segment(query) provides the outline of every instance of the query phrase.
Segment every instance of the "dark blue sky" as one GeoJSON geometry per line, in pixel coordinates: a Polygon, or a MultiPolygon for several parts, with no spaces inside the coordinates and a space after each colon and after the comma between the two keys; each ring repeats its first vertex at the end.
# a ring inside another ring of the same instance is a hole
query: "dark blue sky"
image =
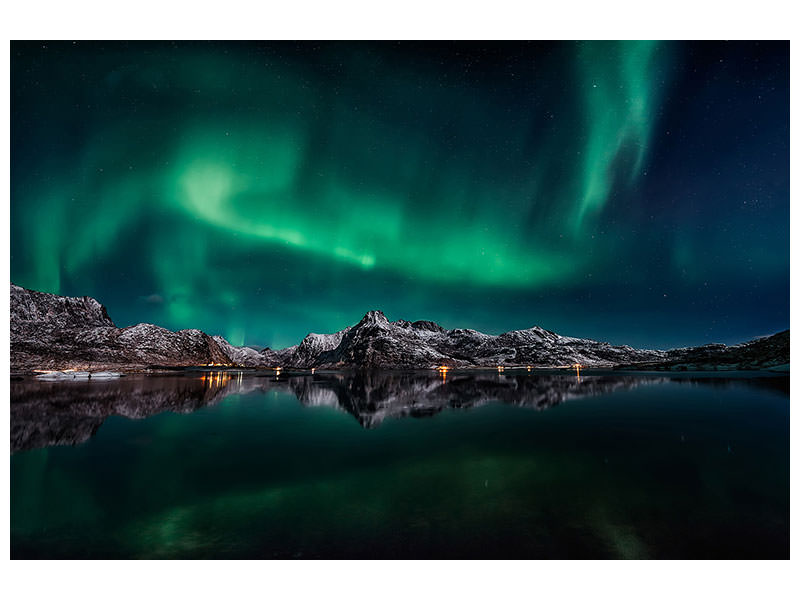
{"type": "Polygon", "coordinates": [[[12,43],[11,194],[11,272],[14,283],[42,291],[98,297],[120,327],[147,320],[173,329],[197,327],[237,342],[278,347],[295,343],[310,331],[328,332],[350,325],[369,309],[380,308],[392,319],[433,319],[448,327],[470,327],[494,333],[538,324],[564,334],[653,347],[741,341],[789,326],[789,115],[788,42],[628,43],[49,43],[12,43]]]}

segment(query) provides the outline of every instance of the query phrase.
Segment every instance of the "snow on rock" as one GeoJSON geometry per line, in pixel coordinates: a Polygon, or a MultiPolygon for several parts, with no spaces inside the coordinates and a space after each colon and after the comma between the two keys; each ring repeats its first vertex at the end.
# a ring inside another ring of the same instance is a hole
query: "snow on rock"
{"type": "Polygon", "coordinates": [[[615,346],[606,342],[562,336],[537,326],[492,336],[470,329],[447,330],[432,321],[391,321],[379,310],[370,311],[355,325],[331,334],[309,333],[299,345],[277,350],[233,346],[220,336],[212,338],[196,328],[175,332],[150,324],[141,324],[121,329],[115,327],[102,304],[91,298],[69,298],[27,290],[11,284],[11,370],[54,369],[138,368],[149,365],[180,366],[219,364],[249,367],[340,368],[378,368],[389,369],[450,367],[491,367],[504,366],[561,367],[579,364],[585,367],[612,367],[683,370],[784,368],[789,362],[789,331],[733,346],[718,344],[664,351],[615,346]]]}
{"type": "Polygon", "coordinates": [[[229,362],[242,367],[265,367],[276,366],[277,360],[272,352],[269,348],[259,351],[253,348],[245,346],[233,346],[221,336],[213,336],[214,341],[219,345],[221,349],[229,358],[229,362]]]}
{"type": "Polygon", "coordinates": [[[118,369],[141,369],[152,365],[165,366],[184,366],[231,362],[214,340],[200,330],[193,329],[173,332],[151,324],[141,324],[122,329],[115,327],[103,306],[93,298],[70,298],[28,290],[11,284],[11,371],[29,371],[35,369],[61,370],[72,369],[88,371],[118,369]]]}

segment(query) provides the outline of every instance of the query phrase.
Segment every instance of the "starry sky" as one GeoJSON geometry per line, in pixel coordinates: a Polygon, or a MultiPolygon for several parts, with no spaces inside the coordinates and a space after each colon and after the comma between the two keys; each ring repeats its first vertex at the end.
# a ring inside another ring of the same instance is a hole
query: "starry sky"
{"type": "Polygon", "coordinates": [[[493,333],[539,325],[563,334],[657,348],[716,342],[732,343],[789,328],[789,46],[783,42],[271,42],[66,42],[13,42],[11,46],[11,279],[24,287],[67,295],[91,295],[104,303],[118,327],[149,321],[171,329],[198,328],[240,344],[278,348],[297,343],[307,332],[332,332],[354,323],[369,309],[382,309],[390,319],[432,319],[449,328],[466,327],[493,333]]]}

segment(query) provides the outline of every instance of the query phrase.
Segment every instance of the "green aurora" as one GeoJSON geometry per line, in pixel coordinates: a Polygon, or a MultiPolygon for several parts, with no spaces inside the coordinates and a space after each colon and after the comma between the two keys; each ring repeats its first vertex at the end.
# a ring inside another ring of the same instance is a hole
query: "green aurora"
{"type": "Polygon", "coordinates": [[[663,200],[645,196],[644,186],[654,141],[682,53],[675,45],[646,42],[555,43],[533,48],[499,44],[487,59],[475,46],[453,57],[460,47],[377,44],[18,44],[12,46],[12,281],[26,287],[55,293],[97,296],[119,326],[147,320],[173,329],[195,327],[226,336],[232,343],[283,346],[298,342],[308,331],[330,332],[353,323],[369,308],[382,308],[391,318],[434,319],[445,325],[496,331],[539,324],[568,334],[597,336],[633,343],[650,335],[651,345],[760,333],[773,323],[736,323],[736,310],[719,307],[734,270],[714,263],[717,255],[754,261],[765,289],[781,288],[788,263],[787,235],[764,247],[763,236],[784,211],[773,211],[753,234],[737,213],[732,225],[742,231],[740,246],[675,221],[671,229],[647,228],[663,200]],[[732,315],[720,328],[701,332],[671,331],[691,294],[704,283],[715,291],[703,301],[707,313],[732,315]],[[663,295],[682,299],[657,326],[648,327],[663,295]],[[662,269],[666,284],[653,291],[651,266],[662,269]]]}

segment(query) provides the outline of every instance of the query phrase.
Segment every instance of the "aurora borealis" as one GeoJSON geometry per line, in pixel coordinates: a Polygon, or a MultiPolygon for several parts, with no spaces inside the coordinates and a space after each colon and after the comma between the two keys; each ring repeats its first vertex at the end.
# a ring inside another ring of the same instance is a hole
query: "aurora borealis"
{"type": "Polygon", "coordinates": [[[564,334],[653,347],[739,341],[789,327],[789,144],[788,43],[537,42],[385,43],[13,42],[11,50],[11,278],[18,285],[59,294],[94,296],[105,304],[118,327],[147,321],[173,329],[196,327],[239,344],[280,347],[296,343],[308,332],[331,332],[356,322],[368,309],[381,308],[391,319],[432,319],[447,327],[470,327],[493,333],[538,325],[564,334]]]}

